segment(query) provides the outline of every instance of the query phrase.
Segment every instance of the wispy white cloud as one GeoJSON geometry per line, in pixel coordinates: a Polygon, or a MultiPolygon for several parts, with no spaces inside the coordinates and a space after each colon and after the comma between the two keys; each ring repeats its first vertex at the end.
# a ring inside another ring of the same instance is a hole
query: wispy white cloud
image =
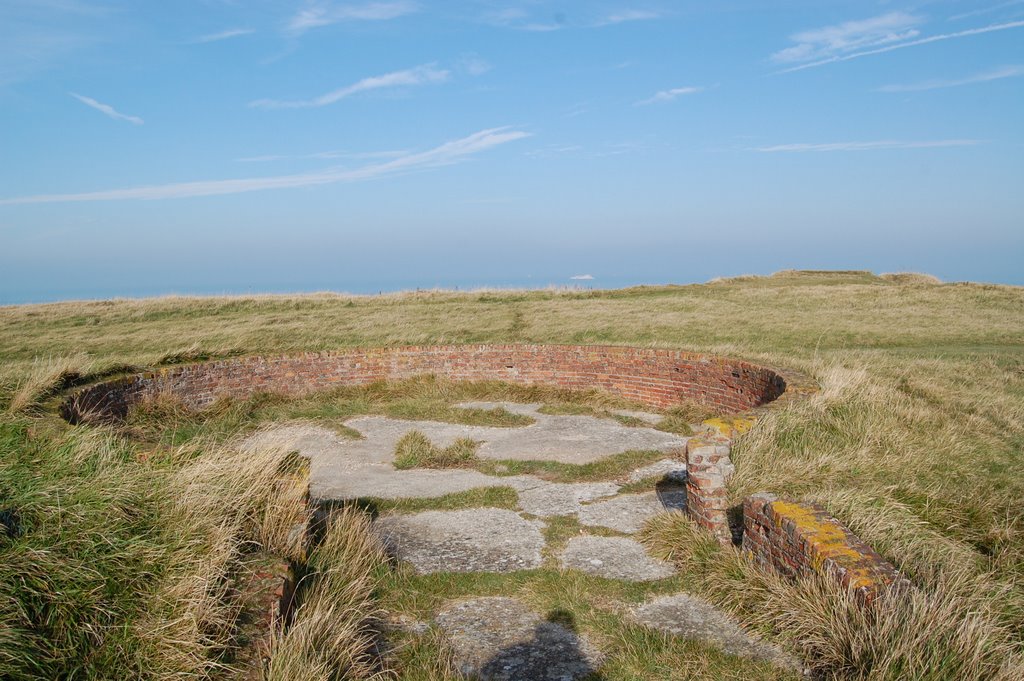
{"type": "Polygon", "coordinates": [[[490,148],[527,137],[529,133],[504,127],[483,130],[466,137],[443,144],[427,151],[409,154],[387,161],[371,164],[355,169],[329,169],[317,172],[268,177],[188,182],[81,193],[37,195],[0,199],[0,205],[97,201],[170,199],[235,194],[249,192],[313,186],[357,181],[457,163],[490,148]]]}
{"type": "Polygon", "coordinates": [[[590,281],[596,279],[592,275],[588,274],[584,274],[582,275],[575,275],[570,277],[570,280],[585,281],[590,281]]]}
{"type": "Polygon", "coordinates": [[[770,153],[785,152],[832,152],[886,150],[937,148],[973,146],[979,144],[981,140],[969,139],[951,139],[949,140],[919,141],[885,140],[877,141],[855,142],[819,143],[806,143],[786,144],[754,148],[753,151],[770,153]]]}
{"type": "Polygon", "coordinates": [[[867,56],[885,53],[896,50],[953,39],[1024,27],[1024,21],[1013,21],[951,33],[934,35],[867,50],[829,57],[785,69],[779,73],[786,73],[859,58],[867,56]]]}
{"type": "Polygon", "coordinates": [[[235,28],[201,36],[192,41],[198,43],[211,43],[251,34],[255,33],[255,30],[250,28],[235,28]]]}
{"type": "Polygon", "coordinates": [[[1013,65],[998,68],[959,79],[937,79],[908,84],[894,84],[881,87],[878,91],[896,93],[923,91],[967,85],[1020,76],[1024,75],[1024,65],[1013,65]]]}
{"type": "Polygon", "coordinates": [[[649,98],[635,102],[635,106],[641,106],[672,101],[681,96],[693,94],[703,91],[703,87],[691,86],[680,87],[659,91],[649,98]]]}
{"type": "Polygon", "coordinates": [[[771,55],[773,61],[784,63],[818,60],[875,46],[908,40],[919,35],[919,31],[913,27],[921,23],[921,18],[904,12],[891,12],[871,18],[847,22],[804,31],[794,34],[789,38],[796,44],[778,51],[771,55]]]}
{"type": "Polygon", "coordinates": [[[142,118],[136,116],[126,115],[115,110],[112,106],[100,102],[92,98],[74,93],[68,94],[88,106],[103,113],[111,118],[118,120],[124,120],[136,125],[142,125],[144,122],[142,118]]]}
{"type": "Polygon", "coordinates": [[[946,21],[955,21],[976,16],[987,14],[1007,8],[1024,4],[1024,0],[1009,0],[998,4],[983,8],[969,11],[953,15],[948,17],[946,21]]]}
{"type": "Polygon", "coordinates": [[[308,4],[289,20],[285,29],[292,35],[297,36],[311,29],[348,21],[381,21],[393,19],[417,12],[419,8],[418,4],[410,0],[397,0],[390,2],[372,2],[368,3],[339,5],[323,2],[314,2],[308,4]]]}
{"type": "Polygon", "coordinates": [[[394,158],[406,155],[411,152],[405,150],[389,150],[385,151],[362,152],[328,151],[318,152],[307,154],[288,155],[284,154],[274,154],[246,157],[234,159],[239,162],[253,163],[298,160],[322,160],[341,159],[364,160],[394,158]]]}
{"type": "Polygon", "coordinates": [[[446,82],[451,74],[448,70],[439,69],[433,64],[426,64],[409,69],[397,71],[377,76],[365,78],[351,85],[333,91],[309,100],[286,100],[262,99],[251,102],[249,106],[254,108],[277,109],[306,108],[326,106],[358,93],[387,88],[414,86],[446,82]]]}
{"type": "Polygon", "coordinates": [[[653,20],[661,17],[660,13],[652,11],[638,10],[626,10],[612,13],[596,21],[592,25],[596,27],[614,25],[628,22],[653,20]]]}
{"type": "Polygon", "coordinates": [[[628,9],[601,14],[586,13],[572,21],[564,12],[549,12],[542,3],[530,3],[544,9],[544,13],[538,13],[525,6],[509,7],[485,13],[481,20],[490,25],[530,32],[550,32],[568,28],[593,29],[630,22],[659,19],[663,14],[650,10],[628,9]]]}
{"type": "Polygon", "coordinates": [[[495,26],[533,32],[545,32],[556,31],[565,27],[566,19],[563,14],[557,13],[550,19],[537,20],[525,9],[521,7],[509,7],[498,10],[487,12],[482,18],[483,23],[495,26]]]}

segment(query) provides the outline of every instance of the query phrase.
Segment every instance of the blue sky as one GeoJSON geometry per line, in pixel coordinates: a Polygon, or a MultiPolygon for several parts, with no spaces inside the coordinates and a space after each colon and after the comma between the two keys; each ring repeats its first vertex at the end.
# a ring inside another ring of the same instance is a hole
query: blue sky
{"type": "Polygon", "coordinates": [[[343,2],[0,0],[0,303],[166,293],[332,290],[363,292],[423,287],[586,285],[685,282],[789,268],[844,268],[929,271],[944,279],[1024,283],[1024,0],[897,2],[807,0],[691,2],[596,0],[584,2],[380,0],[343,2]]]}

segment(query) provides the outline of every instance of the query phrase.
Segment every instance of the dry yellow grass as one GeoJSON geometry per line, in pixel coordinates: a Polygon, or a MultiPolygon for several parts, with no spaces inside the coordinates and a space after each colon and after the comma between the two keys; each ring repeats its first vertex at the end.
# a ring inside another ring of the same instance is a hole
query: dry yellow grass
{"type": "Polygon", "coordinates": [[[964,569],[934,573],[931,582],[903,592],[890,592],[866,607],[855,592],[846,590],[828,575],[818,575],[792,581],[758,567],[733,547],[722,547],[681,513],[665,513],[650,520],[641,536],[653,553],[673,562],[701,586],[705,595],[732,612],[752,630],[771,633],[801,655],[822,678],[872,680],[928,679],[933,681],[989,679],[1000,681],[1023,678],[1024,659],[1015,627],[999,611],[998,594],[977,591],[994,585],[964,569]]]}
{"type": "Polygon", "coordinates": [[[35,405],[56,391],[70,384],[74,379],[89,373],[90,360],[83,354],[33,358],[31,365],[16,378],[9,380],[12,384],[7,404],[7,410],[11,413],[21,412],[35,405]]]}
{"type": "Polygon", "coordinates": [[[377,635],[374,619],[379,619],[380,613],[373,594],[386,569],[387,556],[381,544],[370,531],[368,516],[354,506],[333,512],[327,519],[324,539],[309,556],[309,571],[300,584],[300,600],[290,627],[285,631],[278,631],[271,647],[271,655],[265,678],[272,681],[323,681],[392,678],[383,667],[374,647],[377,635]]]}
{"type": "Polygon", "coordinates": [[[172,544],[171,554],[165,558],[169,569],[162,577],[143,616],[134,625],[139,640],[149,643],[137,651],[139,667],[154,678],[195,678],[218,670],[218,657],[230,643],[240,605],[236,595],[230,593],[230,575],[243,551],[261,550],[296,560],[304,558],[303,537],[293,529],[308,522],[311,516],[306,500],[307,482],[296,466],[296,460],[287,450],[269,449],[242,452],[223,448],[208,450],[192,447],[174,454],[188,462],[165,479],[170,503],[165,509],[167,529],[188,528],[189,541],[172,544]]]}

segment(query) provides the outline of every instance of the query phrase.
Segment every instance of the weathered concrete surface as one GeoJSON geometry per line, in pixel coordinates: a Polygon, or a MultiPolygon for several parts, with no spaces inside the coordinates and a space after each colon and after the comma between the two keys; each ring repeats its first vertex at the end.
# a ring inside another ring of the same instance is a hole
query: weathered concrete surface
{"type": "Polygon", "coordinates": [[[396,515],[379,518],[373,526],[375,532],[398,559],[409,562],[417,573],[423,574],[439,572],[508,572],[536,568],[541,565],[544,540],[541,531],[543,522],[526,520],[513,511],[494,508],[476,508],[456,511],[428,511],[412,515],[396,515]]]}
{"type": "MultiPolygon", "coordinates": [[[[586,463],[631,449],[653,449],[672,450],[685,446],[686,438],[645,428],[629,428],[609,419],[569,416],[548,416],[536,413],[538,406],[509,403],[467,403],[461,406],[481,408],[503,407],[510,411],[532,415],[538,422],[530,426],[514,428],[483,427],[424,421],[412,421],[373,416],[350,418],[345,424],[363,434],[363,439],[345,438],[326,428],[311,424],[292,424],[258,432],[241,443],[246,448],[283,447],[295,450],[310,459],[310,493],[313,498],[340,499],[367,497],[389,498],[434,497],[486,486],[510,486],[525,492],[536,486],[538,479],[526,476],[510,477],[490,476],[471,470],[395,470],[392,464],[397,441],[411,430],[419,430],[438,446],[446,446],[463,437],[482,442],[477,455],[497,459],[548,460],[566,463],[586,463]]],[[[570,499],[578,491],[555,488],[550,496],[568,495],[536,515],[555,515],[574,512],[576,507],[570,499]]],[[[592,500],[609,494],[591,491],[579,491],[578,501],[592,500]]],[[[525,506],[538,506],[537,494],[529,494],[525,506]]]]}
{"type": "Polygon", "coordinates": [[[514,413],[527,415],[535,419],[535,424],[520,428],[486,428],[485,431],[497,431],[474,438],[483,441],[478,453],[482,458],[521,460],[546,460],[577,464],[589,463],[610,455],[630,450],[659,450],[663,451],[682,450],[688,438],[647,428],[630,428],[613,420],[586,416],[552,416],[539,413],[540,404],[521,404],[506,402],[468,402],[458,406],[484,409],[503,408],[514,413]]]}
{"type": "Polygon", "coordinates": [[[631,581],[652,581],[673,576],[676,571],[670,563],[656,559],[648,555],[643,546],[631,539],[620,537],[581,536],[570,539],[561,556],[561,563],[563,567],[576,569],[594,576],[631,581]]]}
{"type": "Polygon", "coordinates": [[[545,517],[576,514],[581,508],[583,503],[614,495],[620,488],[618,484],[605,482],[591,483],[554,483],[527,476],[506,477],[507,483],[518,491],[519,507],[522,511],[533,515],[545,517]]]}
{"type": "Polygon", "coordinates": [[[662,490],[640,494],[624,495],[582,506],[578,515],[580,523],[584,525],[604,527],[628,534],[637,533],[650,517],[668,510],[679,510],[685,508],[686,495],[685,488],[674,485],[666,485],[662,490]]]}
{"type": "Polygon", "coordinates": [[[661,421],[664,417],[660,414],[642,411],[615,409],[611,409],[610,412],[616,415],[638,419],[652,425],[656,424],[661,421]]]}
{"type": "Polygon", "coordinates": [[[730,654],[758,660],[770,661],[780,666],[799,671],[801,667],[799,661],[778,648],[750,637],[733,618],[702,599],[685,593],[680,593],[655,599],[634,609],[633,617],[640,624],[668,634],[711,644],[730,654]]]}
{"type": "MultiPolygon", "coordinates": [[[[517,428],[489,428],[366,417],[351,419],[346,424],[366,436],[359,440],[346,438],[324,427],[295,423],[259,433],[245,440],[244,447],[278,446],[296,450],[310,459],[312,496],[322,498],[430,498],[481,487],[509,486],[519,494],[519,513],[494,507],[385,516],[374,522],[374,530],[397,558],[408,562],[417,573],[511,572],[542,567],[544,521],[530,518],[576,514],[582,525],[603,527],[634,534],[653,514],[685,507],[685,462],[669,457],[629,473],[628,482],[658,479],[657,491],[617,496],[622,482],[554,483],[531,476],[491,476],[472,470],[395,470],[392,464],[396,441],[412,429],[421,431],[437,445],[446,446],[461,436],[483,441],[479,454],[496,458],[553,460],[584,463],[629,449],[677,448],[688,439],[644,428],[629,428],[609,419],[536,414],[537,405],[474,403],[465,405],[480,408],[501,407],[536,418],[535,425],[517,428]],[[626,436],[637,433],[671,439],[653,443],[626,436]]],[[[479,598],[449,605],[435,619],[449,637],[463,672],[484,679],[560,680],[585,678],[599,670],[602,656],[595,647],[575,634],[568,613],[551,613],[548,621],[511,598],[479,598]]],[[[634,620],[663,632],[715,644],[728,653],[766,660],[796,670],[799,664],[776,648],[750,638],[733,620],[699,598],[679,593],[635,608],[634,620]]],[[[672,565],[649,557],[640,544],[627,537],[584,536],[572,537],[559,556],[561,566],[610,579],[644,581],[668,578],[675,573],[672,565]]],[[[417,622],[408,625],[421,632],[427,625],[417,622]]]]}
{"type": "Polygon", "coordinates": [[[259,432],[243,441],[243,448],[281,447],[295,450],[310,460],[310,496],[322,499],[347,499],[363,497],[374,497],[387,499],[436,497],[476,488],[508,484],[503,477],[489,476],[473,470],[434,470],[422,469],[398,471],[392,465],[397,438],[391,443],[374,442],[345,438],[326,428],[310,424],[291,424],[259,432]]]}
{"type": "Polygon", "coordinates": [[[686,476],[686,465],[684,461],[675,459],[662,459],[651,464],[635,470],[631,472],[628,478],[629,482],[638,482],[649,478],[660,477],[663,481],[680,485],[685,484],[686,476]]]}
{"type": "Polygon", "coordinates": [[[585,677],[597,671],[601,663],[601,655],[594,646],[573,631],[571,620],[556,616],[558,623],[545,620],[515,599],[498,597],[467,600],[450,605],[436,616],[436,621],[448,638],[462,673],[488,681],[571,681],[585,677]]]}

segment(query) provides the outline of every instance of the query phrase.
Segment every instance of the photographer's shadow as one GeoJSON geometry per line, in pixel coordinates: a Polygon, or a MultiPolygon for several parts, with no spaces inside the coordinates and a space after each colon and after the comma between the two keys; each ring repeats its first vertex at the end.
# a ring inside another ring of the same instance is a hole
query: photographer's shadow
{"type": "Polygon", "coordinates": [[[599,672],[600,654],[578,636],[574,616],[566,610],[557,609],[550,612],[543,622],[536,625],[531,639],[499,650],[479,667],[478,678],[489,681],[599,681],[604,678],[599,672]]]}

